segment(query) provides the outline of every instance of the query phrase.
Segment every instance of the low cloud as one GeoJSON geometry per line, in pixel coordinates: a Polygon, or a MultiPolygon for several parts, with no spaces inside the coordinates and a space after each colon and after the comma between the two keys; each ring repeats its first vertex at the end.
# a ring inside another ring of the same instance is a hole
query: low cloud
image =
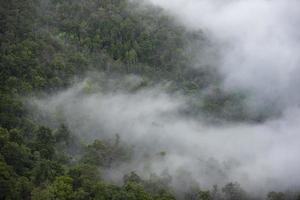
{"type": "MultiPolygon", "coordinates": [[[[61,120],[68,126],[73,133],[88,141],[97,138],[112,138],[116,133],[120,135],[121,140],[134,148],[133,159],[106,171],[106,178],[119,182],[123,175],[134,170],[146,178],[153,173],[163,176],[167,174],[172,176],[172,185],[176,190],[187,189],[189,183],[198,183],[201,187],[210,188],[216,184],[220,185],[236,181],[249,192],[260,195],[272,190],[298,190],[300,186],[300,162],[299,151],[300,109],[298,105],[300,98],[299,83],[300,61],[300,11],[300,2],[296,0],[174,0],[147,0],[147,2],[160,6],[177,18],[178,22],[193,30],[202,30],[218,52],[218,61],[213,61],[223,77],[222,89],[226,91],[241,91],[247,94],[246,105],[251,113],[259,112],[266,108],[281,112],[281,116],[256,124],[244,122],[207,123],[198,118],[191,118],[182,113],[189,102],[184,95],[168,93],[164,84],[133,90],[142,80],[138,77],[126,77],[121,80],[107,79],[97,86],[88,80],[78,84],[67,90],[52,96],[33,100],[40,121],[54,127],[61,120]],[[101,88],[105,84],[107,89],[101,88]]],[[[199,58],[206,57],[199,50],[199,58]]],[[[206,54],[215,53],[211,48],[206,54]]],[[[215,55],[207,57],[215,58],[215,55]]]]}
{"type": "MultiPolygon", "coordinates": [[[[300,137],[298,130],[300,130],[300,108],[286,110],[284,115],[279,119],[266,121],[262,124],[234,123],[208,125],[196,119],[188,118],[180,112],[185,106],[185,96],[168,94],[162,85],[130,92],[123,89],[97,90],[87,92],[85,81],[65,91],[47,98],[37,99],[33,101],[38,111],[44,115],[45,123],[52,123],[53,127],[57,119],[64,122],[70,129],[74,133],[83,139],[89,140],[97,138],[113,138],[117,132],[120,136],[122,141],[127,144],[133,146],[134,153],[133,158],[130,162],[125,162],[105,172],[107,178],[117,182],[121,180],[123,175],[132,171],[136,171],[145,178],[154,173],[162,176],[166,174],[172,176],[171,184],[176,190],[187,189],[189,183],[197,183],[204,188],[211,188],[214,184],[222,185],[231,181],[238,181],[247,190],[256,194],[278,189],[282,190],[300,188],[300,176],[298,166],[300,166],[300,159],[298,154],[300,137]]],[[[113,86],[117,85],[112,80],[113,86]]]]}
{"type": "MultiPolygon", "coordinates": [[[[224,78],[223,86],[226,91],[241,90],[248,93],[248,99],[247,106],[255,112],[271,104],[280,111],[284,110],[288,107],[298,105],[300,99],[299,92],[300,54],[300,34],[299,30],[300,22],[300,2],[296,0],[284,1],[286,0],[192,0],[146,0],[153,4],[162,7],[172,15],[176,17],[180,23],[193,30],[203,30],[205,36],[215,43],[220,56],[218,64],[218,68],[224,78]]],[[[201,50],[198,55],[202,55],[201,50]]]]}

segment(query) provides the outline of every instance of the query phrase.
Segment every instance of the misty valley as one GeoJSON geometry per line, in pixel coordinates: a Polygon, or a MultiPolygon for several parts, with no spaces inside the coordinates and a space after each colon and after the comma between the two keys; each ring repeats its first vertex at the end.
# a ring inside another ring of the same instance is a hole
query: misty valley
{"type": "Polygon", "coordinates": [[[0,39],[1,43],[0,70],[0,200],[176,200],[300,200],[300,106],[299,84],[300,80],[300,1],[296,0],[188,0],[0,0],[0,39]]]}

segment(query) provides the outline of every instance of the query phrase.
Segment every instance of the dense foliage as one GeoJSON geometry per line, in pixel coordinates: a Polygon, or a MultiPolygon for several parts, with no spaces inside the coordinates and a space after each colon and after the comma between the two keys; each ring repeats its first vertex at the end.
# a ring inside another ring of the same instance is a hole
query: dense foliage
{"type": "MultiPolygon", "coordinates": [[[[192,33],[177,25],[159,9],[152,7],[140,9],[138,4],[133,4],[124,0],[0,0],[0,39],[1,43],[0,56],[0,193],[0,199],[32,199],[36,200],[99,199],[170,200],[176,198],[168,185],[168,181],[155,176],[147,180],[143,180],[134,172],[125,176],[122,186],[105,182],[101,176],[101,171],[126,160],[130,159],[131,149],[121,144],[118,136],[112,141],[95,140],[92,144],[84,144],[70,132],[64,124],[54,130],[40,125],[28,116],[28,112],[23,104],[22,98],[37,94],[44,94],[54,92],[71,84],[75,77],[82,77],[87,71],[96,70],[109,74],[137,74],[145,79],[145,84],[163,80],[172,81],[172,87],[179,89],[196,98],[200,89],[204,88],[213,80],[217,83],[217,75],[205,68],[200,69],[187,68],[193,58],[192,50],[186,47],[194,45],[196,49],[205,43],[201,33],[192,33]]],[[[194,189],[184,195],[186,200],[231,199],[248,199],[247,195],[237,183],[231,183],[219,190],[216,186],[211,192],[194,189]]],[[[207,96],[206,101],[198,107],[210,113],[229,113],[226,109],[222,112],[231,101],[239,102],[241,95],[222,95],[216,86],[215,92],[207,96]]],[[[271,192],[267,199],[286,199],[288,194],[271,192]]],[[[231,117],[238,117],[235,112],[231,117]]]]}

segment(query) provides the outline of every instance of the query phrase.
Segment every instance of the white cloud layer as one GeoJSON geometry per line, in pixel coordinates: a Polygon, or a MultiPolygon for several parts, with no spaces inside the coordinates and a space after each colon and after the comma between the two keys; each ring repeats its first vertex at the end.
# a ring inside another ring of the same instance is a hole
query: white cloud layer
{"type": "Polygon", "coordinates": [[[161,174],[169,173],[173,178],[173,185],[177,190],[187,188],[189,181],[195,181],[203,187],[210,187],[215,184],[221,185],[233,181],[238,181],[246,190],[260,194],[267,191],[300,188],[300,175],[299,171],[300,161],[299,153],[300,135],[300,108],[287,110],[282,118],[266,122],[262,124],[243,124],[209,125],[182,116],[178,111],[185,104],[181,97],[168,95],[159,88],[148,89],[132,94],[120,91],[107,93],[99,92],[88,94],[82,93],[82,84],[52,97],[33,101],[42,113],[51,116],[60,116],[72,131],[83,138],[99,138],[114,137],[114,134],[119,133],[123,142],[134,146],[134,159],[130,162],[114,168],[106,174],[115,181],[120,180],[124,174],[134,170],[147,177],[152,173],[161,174]],[[160,152],[166,152],[165,156],[160,155],[160,152]]]}
{"type": "Polygon", "coordinates": [[[300,1],[296,0],[146,0],[164,8],[178,19],[184,25],[192,29],[203,29],[206,35],[219,43],[218,50],[221,50],[221,62],[219,69],[225,78],[224,87],[229,90],[236,89],[241,89],[249,92],[251,98],[249,101],[249,106],[259,106],[263,107],[268,101],[276,104],[284,109],[292,104],[298,104],[300,99],[299,79],[300,71],[300,33],[299,29],[300,25],[300,1]]]}
{"type": "Polygon", "coordinates": [[[133,94],[120,91],[106,93],[100,92],[87,95],[81,93],[80,85],[59,94],[45,99],[34,101],[41,111],[53,115],[61,114],[72,131],[83,137],[105,137],[119,133],[123,141],[135,146],[135,159],[131,162],[115,168],[109,176],[113,179],[118,179],[123,174],[132,170],[136,170],[146,175],[152,172],[162,174],[166,171],[173,176],[173,185],[182,187],[186,179],[192,178],[201,185],[209,187],[215,184],[222,184],[232,181],[238,181],[245,189],[259,193],[277,189],[281,190],[300,188],[300,158],[299,154],[300,146],[300,110],[298,106],[300,99],[299,77],[300,73],[300,1],[296,0],[147,0],[164,8],[178,19],[182,23],[192,29],[202,29],[206,35],[216,42],[221,53],[221,60],[219,68],[224,77],[224,89],[229,90],[241,90],[249,92],[248,106],[254,109],[262,109],[265,105],[273,103],[279,107],[283,114],[280,118],[259,124],[236,123],[223,125],[213,126],[191,119],[187,119],[178,112],[185,103],[182,97],[168,95],[160,88],[147,89],[133,94]],[[166,156],[158,156],[161,151],[166,152],[166,156]]]}

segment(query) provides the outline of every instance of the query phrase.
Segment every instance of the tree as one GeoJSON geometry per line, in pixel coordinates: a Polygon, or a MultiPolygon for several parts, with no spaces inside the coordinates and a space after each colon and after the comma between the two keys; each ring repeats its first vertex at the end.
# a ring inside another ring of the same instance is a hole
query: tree
{"type": "Polygon", "coordinates": [[[73,199],[72,196],[73,192],[72,183],[72,178],[71,178],[67,176],[58,176],[53,183],[49,185],[45,188],[35,188],[32,192],[32,199],[35,200],[69,200],[73,199]]]}
{"type": "Polygon", "coordinates": [[[225,198],[227,200],[242,200],[247,199],[247,197],[246,192],[242,189],[238,183],[227,183],[222,189],[223,194],[224,192],[225,198]]]}
{"type": "Polygon", "coordinates": [[[129,198],[135,200],[151,200],[153,199],[150,194],[146,193],[144,189],[140,184],[132,182],[128,182],[124,187],[124,189],[128,195],[129,198]]]}
{"type": "Polygon", "coordinates": [[[286,198],[284,193],[280,192],[270,192],[269,194],[268,192],[267,199],[270,200],[285,200],[286,198]]]}
{"type": "Polygon", "coordinates": [[[200,191],[198,197],[198,199],[196,200],[212,200],[212,199],[211,195],[209,191],[200,191]]]}
{"type": "Polygon", "coordinates": [[[56,133],[55,131],[55,135],[54,135],[56,143],[63,142],[68,145],[70,137],[70,132],[68,128],[63,124],[62,124],[57,131],[56,133]]]}
{"type": "Polygon", "coordinates": [[[23,138],[21,134],[21,131],[18,129],[11,129],[9,132],[9,140],[12,142],[14,142],[20,145],[24,143],[23,138]]]}
{"type": "Polygon", "coordinates": [[[57,177],[53,183],[48,187],[49,194],[53,200],[55,199],[60,200],[71,200],[72,194],[73,193],[72,182],[73,182],[72,178],[71,178],[67,176],[60,176],[62,177],[57,177]]]}
{"type": "Polygon", "coordinates": [[[56,178],[54,177],[60,176],[64,174],[64,170],[63,167],[56,162],[48,160],[43,159],[43,160],[38,161],[32,171],[33,181],[34,179],[35,184],[39,185],[43,183],[44,182],[49,183],[47,182],[51,182],[56,178]]]}
{"type": "Polygon", "coordinates": [[[34,151],[39,151],[42,158],[51,159],[54,155],[55,151],[54,147],[55,143],[55,139],[53,135],[52,134],[51,129],[42,126],[40,127],[39,127],[35,134],[36,136],[35,141],[31,144],[34,151]]]}
{"type": "Polygon", "coordinates": [[[81,165],[74,166],[70,168],[68,174],[73,180],[73,186],[75,190],[76,190],[82,187],[85,188],[89,188],[96,184],[99,179],[100,181],[100,171],[97,167],[92,165],[80,164],[81,165]]]}
{"type": "Polygon", "coordinates": [[[20,177],[16,180],[16,184],[14,189],[15,199],[22,200],[30,200],[31,198],[31,192],[33,188],[34,187],[32,182],[26,177],[20,177]]]}
{"type": "Polygon", "coordinates": [[[28,171],[32,166],[31,155],[30,149],[23,145],[20,145],[16,143],[12,142],[9,142],[5,144],[1,150],[1,152],[7,164],[13,167],[13,168],[16,172],[16,173],[21,175],[28,171]]]}
{"type": "Polygon", "coordinates": [[[12,169],[7,165],[2,157],[1,153],[0,155],[0,199],[8,199],[13,197],[15,186],[15,175],[12,169]]]}
{"type": "Polygon", "coordinates": [[[132,182],[135,183],[139,184],[142,183],[142,179],[134,172],[132,172],[129,174],[124,175],[123,180],[125,184],[132,182]]]}
{"type": "Polygon", "coordinates": [[[132,50],[127,51],[125,55],[125,60],[128,65],[133,65],[137,63],[137,54],[135,50],[134,49],[130,49],[132,50]]]}

